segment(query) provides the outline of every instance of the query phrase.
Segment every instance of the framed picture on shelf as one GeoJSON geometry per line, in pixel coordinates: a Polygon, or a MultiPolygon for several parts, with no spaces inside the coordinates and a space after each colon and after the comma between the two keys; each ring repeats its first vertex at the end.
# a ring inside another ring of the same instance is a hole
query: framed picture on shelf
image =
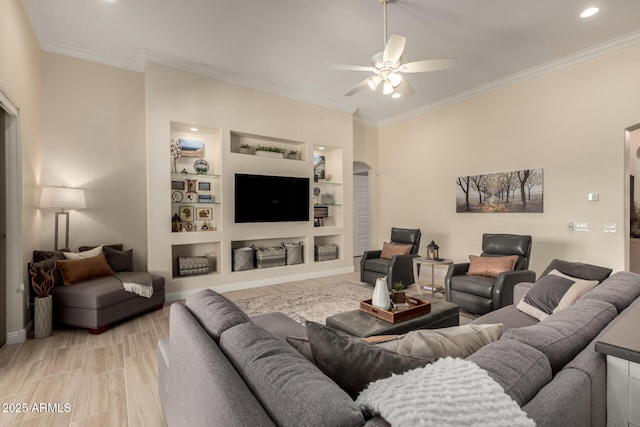
{"type": "Polygon", "coordinates": [[[194,207],[192,206],[180,206],[179,210],[180,220],[183,222],[189,222],[194,221],[194,207]]]}
{"type": "Polygon", "coordinates": [[[181,157],[204,158],[204,143],[199,140],[184,138],[179,138],[178,143],[181,149],[181,157]]]}
{"type": "Polygon", "coordinates": [[[325,178],[325,169],[326,165],[325,160],[325,156],[316,154],[314,154],[314,179],[316,175],[320,180],[324,180],[325,178]]]}
{"type": "Polygon", "coordinates": [[[182,180],[178,181],[174,180],[172,180],[171,185],[171,189],[174,190],[185,190],[185,182],[182,180]]]}
{"type": "Polygon", "coordinates": [[[198,182],[198,190],[201,191],[211,191],[211,183],[209,182],[198,182]]]}
{"type": "Polygon", "coordinates": [[[198,194],[198,203],[213,203],[213,197],[212,195],[208,195],[198,194]]]}
{"type": "Polygon", "coordinates": [[[211,220],[212,218],[212,208],[196,208],[196,219],[199,220],[211,220]]]}

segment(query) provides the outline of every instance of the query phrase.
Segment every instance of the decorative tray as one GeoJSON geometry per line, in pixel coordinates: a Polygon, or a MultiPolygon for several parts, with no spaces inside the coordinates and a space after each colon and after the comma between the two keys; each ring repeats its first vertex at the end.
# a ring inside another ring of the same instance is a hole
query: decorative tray
{"type": "Polygon", "coordinates": [[[375,317],[390,323],[396,323],[418,316],[425,314],[430,313],[431,309],[431,304],[429,301],[407,296],[406,301],[409,307],[403,307],[397,308],[393,311],[390,309],[386,311],[372,305],[372,299],[369,299],[361,301],[359,309],[364,312],[375,317]]]}

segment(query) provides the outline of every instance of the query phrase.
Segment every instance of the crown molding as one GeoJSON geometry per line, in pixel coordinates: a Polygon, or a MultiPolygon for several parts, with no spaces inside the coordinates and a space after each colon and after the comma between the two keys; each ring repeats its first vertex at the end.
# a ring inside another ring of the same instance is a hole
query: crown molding
{"type": "Polygon", "coordinates": [[[358,110],[356,108],[301,94],[274,86],[257,82],[237,76],[209,66],[204,64],[194,62],[148,50],[140,49],[137,54],[137,63],[145,65],[148,63],[154,63],[208,77],[245,87],[285,97],[296,100],[321,106],[353,114],[358,110]]]}
{"type": "Polygon", "coordinates": [[[621,49],[640,42],[640,30],[621,37],[602,43],[556,60],[552,61],[546,63],[476,87],[471,89],[426,105],[405,113],[381,121],[377,123],[377,127],[381,128],[444,106],[477,96],[490,91],[552,72],[575,64],[584,61],[621,49]]]}

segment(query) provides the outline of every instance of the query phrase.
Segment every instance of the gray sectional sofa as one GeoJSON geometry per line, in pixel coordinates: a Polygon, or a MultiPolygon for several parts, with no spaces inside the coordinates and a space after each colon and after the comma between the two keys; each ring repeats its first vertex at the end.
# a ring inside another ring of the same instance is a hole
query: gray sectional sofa
{"type": "MultiPolygon", "coordinates": [[[[389,425],[381,416],[366,420],[353,400],[318,368],[289,345],[283,337],[305,335],[305,328],[279,312],[250,318],[224,297],[209,289],[189,297],[185,304],[172,304],[170,316],[170,335],[158,343],[158,355],[160,396],[169,426],[244,426],[249,425],[326,426],[389,425]]],[[[510,305],[476,319],[473,323],[503,323],[506,331],[499,340],[485,346],[468,358],[488,373],[538,426],[601,426],[606,424],[606,359],[594,349],[596,339],[615,323],[631,305],[640,303],[640,275],[621,271],[608,278],[574,304],[540,322],[510,305]]],[[[530,283],[516,286],[514,298],[520,300],[530,283]]]]}

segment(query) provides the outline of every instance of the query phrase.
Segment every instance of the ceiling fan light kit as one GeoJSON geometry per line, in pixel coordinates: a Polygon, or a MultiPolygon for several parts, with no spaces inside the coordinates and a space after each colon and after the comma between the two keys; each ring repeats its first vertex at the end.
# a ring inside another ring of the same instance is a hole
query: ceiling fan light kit
{"type": "Polygon", "coordinates": [[[376,74],[364,80],[346,92],[343,96],[350,96],[367,87],[375,91],[382,82],[383,94],[390,95],[394,98],[411,95],[415,92],[412,86],[403,78],[402,73],[414,73],[436,71],[451,68],[455,65],[455,59],[450,58],[440,59],[424,60],[403,64],[402,57],[406,43],[406,37],[394,34],[387,38],[387,17],[386,8],[387,4],[396,0],[378,0],[383,6],[384,30],[384,51],[371,56],[371,66],[363,66],[336,64],[325,64],[329,67],[342,70],[372,72],[376,74]]]}

